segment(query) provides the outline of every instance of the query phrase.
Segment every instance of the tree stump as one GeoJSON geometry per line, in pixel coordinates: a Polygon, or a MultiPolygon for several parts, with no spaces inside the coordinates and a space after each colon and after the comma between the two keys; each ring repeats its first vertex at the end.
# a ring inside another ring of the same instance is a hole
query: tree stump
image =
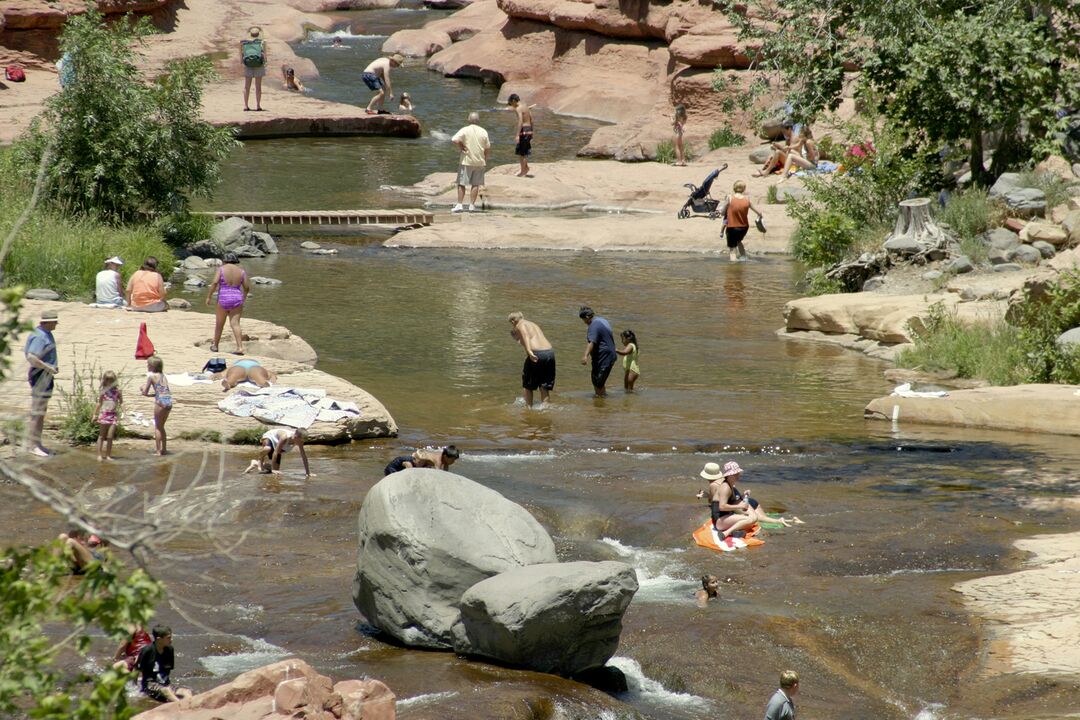
{"type": "Polygon", "coordinates": [[[889,240],[896,240],[900,239],[917,242],[921,246],[927,246],[936,245],[945,239],[944,233],[934,222],[930,212],[931,199],[923,197],[901,201],[898,205],[899,212],[895,226],[889,240]]]}

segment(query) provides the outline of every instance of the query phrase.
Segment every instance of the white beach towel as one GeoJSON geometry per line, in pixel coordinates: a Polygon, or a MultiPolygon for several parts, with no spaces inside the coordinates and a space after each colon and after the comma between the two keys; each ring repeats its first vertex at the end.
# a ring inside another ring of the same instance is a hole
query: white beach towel
{"type": "Polygon", "coordinates": [[[949,396],[946,391],[915,391],[911,389],[911,383],[905,383],[896,387],[890,395],[909,398],[941,398],[949,396]]]}
{"type": "Polygon", "coordinates": [[[361,416],[356,403],[328,398],[324,389],[282,387],[265,388],[251,387],[237,387],[235,392],[218,403],[219,410],[240,417],[252,417],[267,423],[307,429],[315,422],[332,422],[361,416]]]}
{"type": "Polygon", "coordinates": [[[210,376],[203,373],[194,373],[187,372],[175,374],[165,374],[170,386],[189,386],[197,384],[212,384],[214,381],[210,376]]]}

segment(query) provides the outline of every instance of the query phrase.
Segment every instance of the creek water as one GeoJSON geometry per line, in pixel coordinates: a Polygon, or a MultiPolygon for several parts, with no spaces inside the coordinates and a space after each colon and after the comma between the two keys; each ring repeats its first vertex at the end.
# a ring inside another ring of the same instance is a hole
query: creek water
{"type": "MultiPolygon", "coordinates": [[[[181,682],[202,690],[251,667],[294,653],[336,679],[368,675],[385,680],[399,697],[400,718],[709,718],[759,715],[781,669],[794,668],[802,675],[801,714],[821,718],[881,718],[1052,717],[1080,703],[1077,685],[1030,676],[988,677],[978,672],[986,630],[950,589],[957,581],[1014,568],[1023,559],[1008,549],[1017,536],[1076,528],[1068,513],[1028,510],[1028,500],[1076,495],[1079,450],[1074,439],[870,423],[861,417],[865,402],[888,391],[882,363],[831,346],[785,341],[774,335],[799,270],[790,260],[772,259],[733,265],[706,255],[414,250],[384,248],[373,240],[320,240],[340,255],[312,258],[285,239],[280,256],[243,262],[248,273],[278,277],[282,286],[255,290],[244,313],[288,326],[319,351],[319,367],[362,386],[384,402],[401,427],[401,437],[312,450],[314,478],[303,480],[296,457],[287,457],[282,477],[241,475],[249,452],[226,451],[222,484],[184,495],[168,479],[195,475],[203,453],[184,452],[161,464],[143,462],[130,447],[117,465],[102,467],[85,451],[70,451],[50,462],[57,475],[74,487],[133,488],[180,518],[196,507],[213,506],[222,527],[250,533],[229,560],[195,539],[176,549],[193,554],[189,563],[160,569],[185,615],[163,606],[159,617],[174,626],[181,682]],[[351,601],[358,509],[388,460],[411,447],[452,442],[465,452],[454,469],[527,507],[553,535],[561,559],[620,559],[635,566],[641,587],[627,613],[615,665],[627,673],[631,690],[614,698],[575,682],[386,644],[365,624],[351,601]],[[743,485],[770,510],[800,516],[805,526],[768,532],[761,548],[718,555],[694,545],[689,534],[708,517],[697,474],[705,462],[737,460],[745,470],[743,485]],[[587,370],[579,364],[586,329],[575,313],[584,302],[640,339],[642,373],[637,394],[625,395],[616,369],[607,400],[592,399],[587,370]],[[506,315],[516,309],[539,323],[556,348],[559,371],[553,403],[529,410],[518,400],[523,352],[510,338],[506,315]],[[724,579],[720,599],[698,609],[692,595],[705,572],[724,579]]],[[[346,187],[338,173],[343,147],[384,157],[415,153],[384,168],[409,183],[424,174],[432,142],[355,139],[250,143],[225,175],[259,165],[261,186],[245,198],[295,198],[298,156],[311,163],[301,195],[314,206],[347,205],[387,180],[381,175],[363,188],[346,187]]],[[[37,541],[57,532],[55,517],[1,485],[0,532],[4,540],[37,541]]],[[[490,91],[429,76],[423,81],[482,95],[490,91]]]]}

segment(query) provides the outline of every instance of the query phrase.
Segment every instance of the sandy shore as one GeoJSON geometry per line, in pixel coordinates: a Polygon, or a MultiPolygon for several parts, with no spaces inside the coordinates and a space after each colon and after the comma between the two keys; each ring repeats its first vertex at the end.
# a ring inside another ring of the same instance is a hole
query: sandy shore
{"type": "MultiPolygon", "coordinates": [[[[95,397],[101,372],[112,370],[120,377],[125,409],[152,419],[153,399],[138,394],[146,372],[146,361],[133,358],[141,322],[147,323],[149,337],[164,360],[166,373],[199,372],[210,357],[226,357],[229,363],[238,358],[227,353],[233,344],[227,326],[220,352],[210,353],[214,319],[212,315],[179,311],[151,314],[93,308],[79,303],[25,301],[21,317],[28,322],[35,321],[45,309],[57,310],[60,320],[55,335],[58,346],[60,373],[57,378],[58,389],[50,403],[47,425],[54,426],[62,416],[65,404],[61,394],[72,390],[76,373],[92,384],[90,392],[95,397]]],[[[310,443],[331,443],[397,434],[397,425],[384,406],[366,391],[344,380],[315,369],[316,352],[307,343],[286,328],[268,322],[245,318],[242,325],[248,356],[279,375],[278,385],[325,389],[329,397],[355,402],[362,411],[358,419],[336,423],[316,422],[309,430],[310,443]]],[[[238,432],[265,429],[260,421],[225,414],[216,405],[225,396],[219,383],[171,387],[176,404],[166,426],[170,437],[195,437],[214,432],[227,442],[238,432]]],[[[20,418],[28,412],[27,364],[21,352],[14,352],[9,379],[0,384],[0,411],[20,418]]],[[[152,427],[125,421],[125,430],[139,437],[152,438],[152,427]]]]}

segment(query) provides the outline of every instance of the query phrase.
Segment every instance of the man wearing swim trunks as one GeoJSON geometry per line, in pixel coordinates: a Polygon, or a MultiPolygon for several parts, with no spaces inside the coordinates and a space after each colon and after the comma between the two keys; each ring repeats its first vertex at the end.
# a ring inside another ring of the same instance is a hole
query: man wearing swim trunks
{"type": "Polygon", "coordinates": [[[519,156],[520,169],[517,177],[527,177],[529,167],[527,159],[531,153],[531,144],[533,137],[533,122],[531,110],[536,105],[524,106],[520,103],[520,98],[516,93],[509,96],[508,101],[509,106],[516,112],[517,119],[515,155],[519,156]]]}
{"type": "Polygon", "coordinates": [[[383,110],[384,99],[388,94],[389,100],[394,98],[390,74],[391,68],[398,67],[402,64],[404,58],[399,54],[394,54],[389,57],[379,58],[373,61],[364,69],[361,78],[368,88],[376,93],[369,102],[365,112],[369,114],[377,114],[383,110]]]}
{"type": "Polygon", "coordinates": [[[511,336],[525,348],[526,356],[522,372],[522,386],[524,390],[524,399],[527,406],[533,407],[533,392],[539,388],[541,403],[548,403],[549,395],[555,384],[556,364],[554,351],[543,332],[536,323],[526,320],[521,312],[516,311],[507,316],[512,327],[511,336]]]}
{"type": "Polygon", "coordinates": [[[579,312],[579,317],[587,326],[587,345],[582,360],[583,365],[589,364],[591,357],[591,379],[596,397],[606,397],[605,383],[617,358],[616,350],[610,323],[605,319],[595,315],[593,310],[586,306],[582,306],[579,312]]]}

